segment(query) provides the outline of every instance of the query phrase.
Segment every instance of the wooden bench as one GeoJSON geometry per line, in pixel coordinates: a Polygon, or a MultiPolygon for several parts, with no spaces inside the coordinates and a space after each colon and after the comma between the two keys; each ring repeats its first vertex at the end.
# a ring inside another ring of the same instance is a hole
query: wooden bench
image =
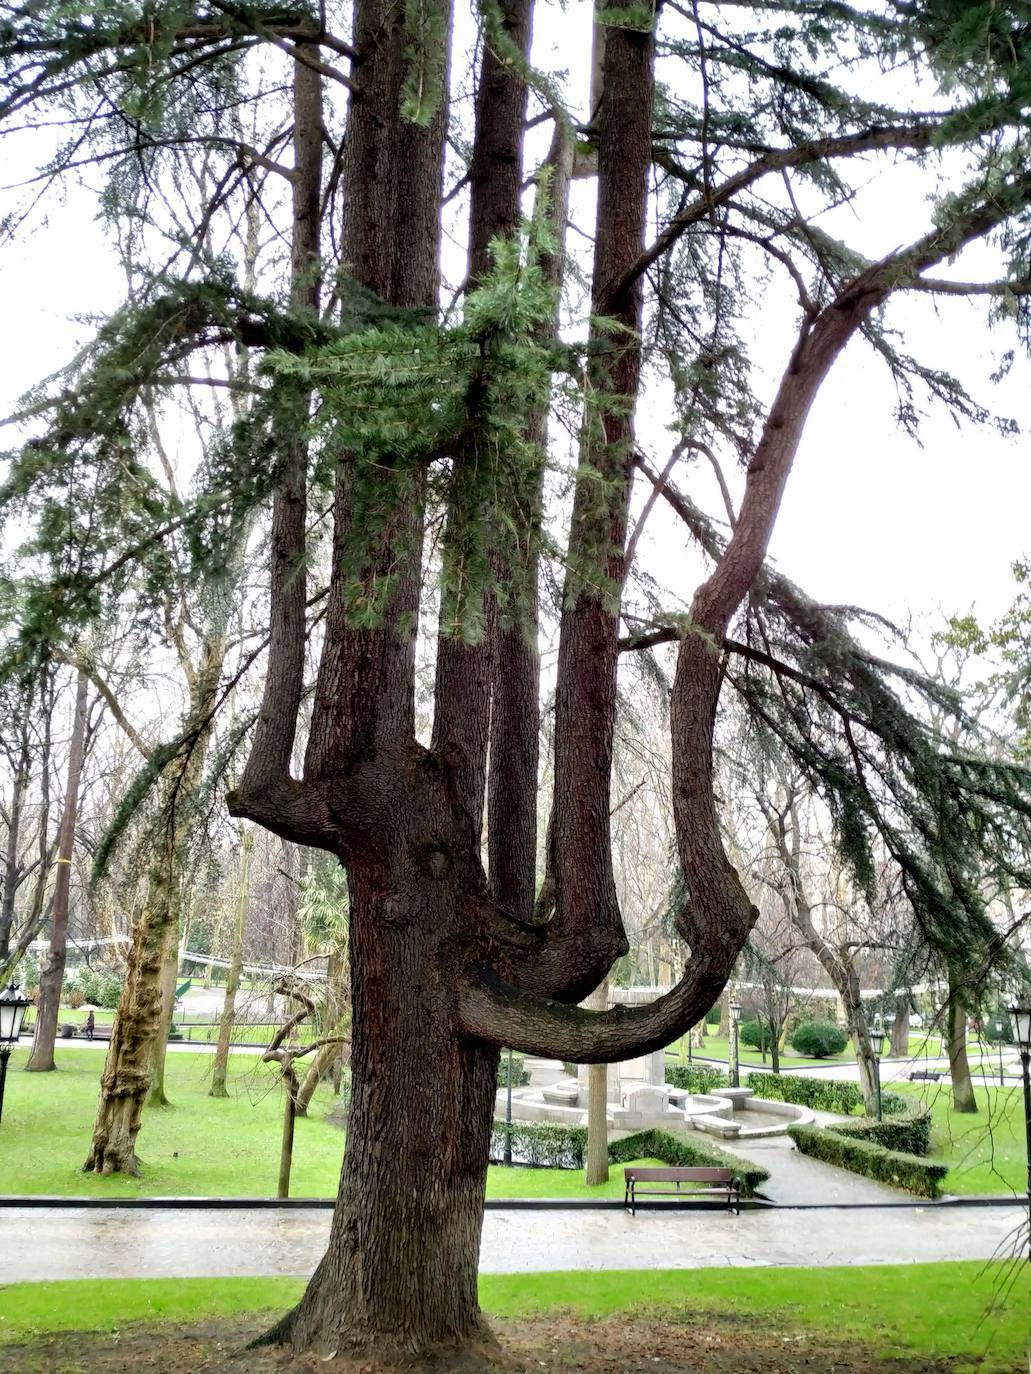
{"type": "MultiPolygon", "coordinates": [[[[82,1040],[86,1039],[84,1027],[80,1024],[63,1023],[59,1026],[58,1031],[59,1038],[64,1039],[76,1038],[82,1040]]],[[[112,1023],[97,1023],[94,1028],[92,1040],[96,1042],[105,1041],[110,1041],[113,1027],[112,1023]]]]}
{"type": "Polygon", "coordinates": [[[634,1216],[636,1201],[643,1196],[658,1196],[676,1198],[682,1201],[719,1198],[726,1201],[729,1211],[740,1214],[740,1181],[729,1169],[709,1167],[628,1167],[624,1169],[625,1181],[625,1206],[634,1216]]]}
{"type": "Polygon", "coordinates": [[[939,1082],[943,1074],[943,1071],[931,1070],[914,1070],[908,1076],[910,1081],[918,1081],[916,1080],[939,1082]]]}

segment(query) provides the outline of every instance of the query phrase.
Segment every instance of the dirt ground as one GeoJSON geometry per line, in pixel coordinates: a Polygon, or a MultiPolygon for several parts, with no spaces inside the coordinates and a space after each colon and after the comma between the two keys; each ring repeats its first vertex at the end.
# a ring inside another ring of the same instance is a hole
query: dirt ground
{"type": "MultiPolygon", "coordinates": [[[[949,1374],[958,1367],[950,1360],[895,1357],[878,1353],[875,1347],[833,1344],[818,1336],[767,1330],[750,1321],[728,1317],[721,1321],[621,1316],[594,1320],[556,1315],[543,1319],[494,1322],[504,1355],[489,1365],[480,1360],[407,1365],[408,1374],[467,1374],[492,1368],[500,1374],[895,1374],[949,1374]]],[[[296,1358],[281,1348],[248,1351],[245,1344],[262,1330],[254,1318],[190,1325],[139,1325],[114,1334],[61,1334],[18,1346],[0,1347],[0,1368],[7,1374],[317,1374],[386,1374],[382,1364],[336,1356],[296,1358]]]]}

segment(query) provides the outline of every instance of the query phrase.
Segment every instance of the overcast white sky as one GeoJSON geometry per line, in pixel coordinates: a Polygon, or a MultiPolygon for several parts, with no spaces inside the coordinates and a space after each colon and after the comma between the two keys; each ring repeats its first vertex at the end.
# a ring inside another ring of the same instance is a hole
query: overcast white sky
{"type": "MultiPolygon", "coordinates": [[[[976,607],[986,619],[1002,611],[1012,597],[1011,562],[1030,550],[1031,472],[1026,437],[1004,438],[987,429],[961,431],[941,412],[926,421],[923,449],[895,429],[892,413],[894,392],[886,373],[862,343],[853,344],[826,382],[809,421],[771,549],[782,569],[820,599],[861,604],[896,617],[976,607]]],[[[53,198],[29,235],[0,251],[0,292],[7,326],[0,335],[0,413],[9,413],[21,392],[63,363],[93,330],[81,317],[111,309],[122,297],[123,280],[83,197],[74,193],[64,205],[53,198]]],[[[914,340],[911,350],[960,374],[974,395],[1031,426],[1031,368],[1022,362],[1004,387],[993,388],[988,380],[1000,351],[1012,341],[988,335],[983,303],[947,300],[939,309],[923,297],[898,307],[894,317],[914,340]]],[[[887,174],[875,196],[877,206],[860,224],[863,247],[873,255],[907,241],[927,227],[926,187],[910,175],[887,174]]],[[[560,67],[587,60],[584,43],[571,48],[567,33],[539,28],[535,57],[544,65],[560,67]]],[[[764,355],[771,385],[784,356],[780,326],[791,321],[788,297],[763,304],[771,313],[771,343],[764,355]]],[[[662,401],[646,398],[640,425],[642,441],[660,458],[667,452],[662,401]]],[[[650,556],[662,560],[668,530],[657,521],[650,556]]],[[[581,4],[574,4],[565,20],[582,33],[581,4]]],[[[979,264],[986,277],[995,275],[997,267],[985,256],[979,264]]],[[[718,510],[711,490],[705,504],[718,510]]]]}

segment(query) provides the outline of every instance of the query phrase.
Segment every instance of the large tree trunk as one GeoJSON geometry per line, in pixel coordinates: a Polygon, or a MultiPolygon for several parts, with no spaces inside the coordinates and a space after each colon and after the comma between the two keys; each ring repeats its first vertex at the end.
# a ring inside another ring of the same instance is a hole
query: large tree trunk
{"type": "Polygon", "coordinates": [[[209,1095],[218,1098],[229,1097],[226,1085],[230,1045],[235,1016],[235,1000],[239,986],[243,959],[244,931],[248,902],[249,877],[253,844],[253,829],[246,827],[241,838],[241,858],[233,938],[224,1001],[221,1016],[211,1084],[209,1095]]]}
{"type": "Polygon", "coordinates": [[[270,1333],[270,1340],[289,1340],[298,1348],[375,1350],[380,1357],[407,1356],[416,1351],[490,1338],[477,1304],[477,1270],[489,1140],[495,1100],[499,1050],[463,1038],[455,1029],[447,942],[464,903],[464,893],[445,880],[371,871],[351,868],[351,954],[353,973],[352,1105],[341,1186],[327,1250],[298,1308],[270,1333]]]}
{"type": "Polygon", "coordinates": [[[72,733],[70,742],[66,788],[58,845],[57,866],[51,914],[51,933],[48,961],[40,976],[35,1033],[26,1071],[49,1071],[55,1069],[54,1048],[66,960],[71,868],[79,794],[85,747],[88,689],[88,678],[81,669],[78,674],[72,733]]]}
{"type": "Polygon", "coordinates": [[[946,1037],[952,1087],[953,1109],[961,1113],[976,1113],[978,1109],[968,1061],[966,1037],[968,1017],[961,984],[954,971],[950,968],[948,998],[946,1010],[946,1037]]]}

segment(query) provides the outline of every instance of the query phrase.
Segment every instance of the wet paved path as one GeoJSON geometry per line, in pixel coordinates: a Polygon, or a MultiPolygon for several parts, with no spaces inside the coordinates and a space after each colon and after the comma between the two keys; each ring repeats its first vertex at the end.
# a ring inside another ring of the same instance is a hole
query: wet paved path
{"type": "MultiPolygon", "coordinates": [[[[481,1260],[482,1272],[530,1272],[544,1270],[867,1264],[983,1258],[1012,1253],[1017,1232],[1026,1221],[1026,1210],[1018,1207],[890,1207],[745,1211],[739,1218],[721,1212],[641,1213],[633,1219],[621,1211],[525,1210],[492,1209],[486,1213],[481,1260]]],[[[151,1277],[308,1276],[322,1255],[332,1214],[325,1208],[203,1210],[172,1208],[4,1208],[0,1214],[4,1240],[3,1282],[99,1277],[151,1277]]]]}

